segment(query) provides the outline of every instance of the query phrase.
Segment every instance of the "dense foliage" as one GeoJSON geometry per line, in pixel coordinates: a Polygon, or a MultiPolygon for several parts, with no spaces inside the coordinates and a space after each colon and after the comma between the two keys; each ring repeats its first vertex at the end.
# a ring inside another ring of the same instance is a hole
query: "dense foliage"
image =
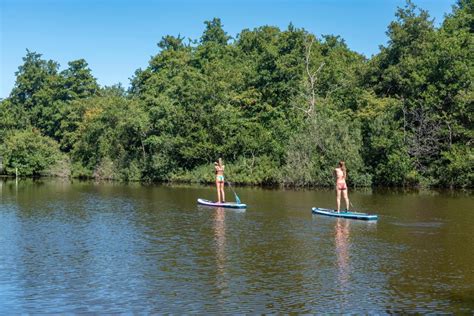
{"type": "Polygon", "coordinates": [[[427,12],[417,8],[410,2],[398,11],[387,32],[389,40],[379,53],[369,59],[349,49],[342,38],[335,36],[317,37],[290,24],[285,31],[269,26],[243,30],[234,40],[225,32],[219,19],[205,22],[205,30],[199,40],[186,42],[180,37],[166,36],[158,44],[159,52],[152,57],[147,68],[137,70],[127,92],[121,86],[99,87],[85,60],[70,61],[67,69],[60,71],[58,63],[43,59],[40,54],[28,51],[16,75],[16,83],[9,97],[0,102],[0,154],[3,161],[3,173],[13,174],[16,167],[22,175],[63,174],[78,177],[125,180],[211,182],[214,178],[212,164],[219,156],[225,160],[227,178],[235,182],[250,184],[277,184],[301,186],[333,184],[332,171],[338,160],[345,160],[349,170],[349,182],[353,185],[472,187],[474,182],[473,125],[474,3],[469,0],[460,0],[437,29],[427,12]]]}

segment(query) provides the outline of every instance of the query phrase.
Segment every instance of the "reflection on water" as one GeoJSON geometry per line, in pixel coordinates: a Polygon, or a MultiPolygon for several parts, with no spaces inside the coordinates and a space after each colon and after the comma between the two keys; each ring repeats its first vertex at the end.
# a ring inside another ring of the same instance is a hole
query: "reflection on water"
{"type": "Polygon", "coordinates": [[[197,207],[195,199],[214,197],[214,188],[210,186],[179,186],[53,181],[19,181],[0,182],[0,313],[130,313],[219,314],[334,313],[351,312],[359,314],[402,313],[451,313],[472,314],[474,310],[474,256],[474,215],[471,195],[467,193],[412,191],[353,191],[350,197],[356,205],[380,216],[376,223],[311,215],[311,206],[334,207],[333,190],[270,190],[259,188],[237,188],[240,198],[250,206],[245,212],[220,208],[197,207]]]}
{"type": "Polygon", "coordinates": [[[219,290],[224,291],[227,287],[226,276],[225,272],[226,264],[226,252],[225,254],[226,239],[225,208],[220,207],[215,209],[214,228],[214,232],[216,248],[216,258],[217,280],[216,285],[219,290]]]}
{"type": "Polygon", "coordinates": [[[339,218],[337,218],[335,222],[335,245],[337,257],[337,263],[339,270],[338,277],[340,289],[343,290],[347,289],[350,275],[350,268],[349,245],[349,230],[350,220],[339,218]]]}

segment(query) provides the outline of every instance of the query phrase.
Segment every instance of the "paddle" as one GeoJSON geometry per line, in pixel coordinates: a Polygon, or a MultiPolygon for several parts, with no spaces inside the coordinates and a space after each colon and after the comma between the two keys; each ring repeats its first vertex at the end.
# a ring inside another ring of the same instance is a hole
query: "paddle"
{"type": "Polygon", "coordinates": [[[238,196],[234,190],[230,182],[228,180],[227,182],[228,184],[232,191],[233,191],[235,198],[237,204],[241,204],[240,198],[238,196]]]}
{"type": "Polygon", "coordinates": [[[357,212],[356,208],[352,203],[350,200],[349,203],[351,207],[353,210],[353,211],[357,212]]]}
{"type": "Polygon", "coordinates": [[[359,210],[358,206],[356,210],[356,207],[351,203],[353,202],[349,201],[350,206],[352,207],[353,211],[351,211],[351,213],[366,214],[368,213],[362,212],[357,211],[359,210]]]}

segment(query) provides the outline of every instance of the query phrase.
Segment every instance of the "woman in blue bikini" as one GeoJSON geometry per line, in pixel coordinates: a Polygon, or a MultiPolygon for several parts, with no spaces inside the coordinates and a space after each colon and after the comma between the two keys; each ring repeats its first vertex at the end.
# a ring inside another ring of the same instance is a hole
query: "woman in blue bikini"
{"type": "Polygon", "coordinates": [[[225,199],[224,184],[225,183],[224,178],[224,169],[225,167],[223,163],[222,158],[220,158],[217,160],[219,161],[214,163],[216,176],[216,183],[218,199],[218,203],[225,203],[225,199]]]}

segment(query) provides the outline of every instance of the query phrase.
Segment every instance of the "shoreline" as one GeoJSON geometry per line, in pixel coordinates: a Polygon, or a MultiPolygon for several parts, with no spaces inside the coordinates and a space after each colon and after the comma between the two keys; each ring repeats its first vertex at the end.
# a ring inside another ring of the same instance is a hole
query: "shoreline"
{"type": "MultiPolygon", "coordinates": [[[[59,177],[49,176],[27,177],[18,177],[7,175],[0,175],[0,181],[5,182],[12,180],[39,182],[42,181],[55,181],[55,180],[72,183],[75,182],[91,182],[96,184],[109,183],[127,185],[131,184],[147,186],[159,185],[166,186],[175,186],[179,187],[186,186],[201,186],[206,187],[215,185],[215,182],[170,181],[125,181],[114,179],[102,179],[78,177],[59,177]]],[[[442,191],[465,192],[470,194],[474,193],[474,188],[460,188],[438,187],[414,186],[399,187],[393,186],[349,186],[350,191],[362,191],[373,190],[382,192],[385,191],[403,191],[409,193],[413,193],[419,191],[442,191]]],[[[278,184],[271,185],[267,184],[259,184],[237,183],[231,182],[232,186],[242,188],[259,188],[269,190],[287,190],[294,191],[317,190],[331,190],[335,189],[331,186],[316,185],[312,186],[298,186],[278,184]]],[[[227,183],[225,187],[229,187],[227,183]]]]}

